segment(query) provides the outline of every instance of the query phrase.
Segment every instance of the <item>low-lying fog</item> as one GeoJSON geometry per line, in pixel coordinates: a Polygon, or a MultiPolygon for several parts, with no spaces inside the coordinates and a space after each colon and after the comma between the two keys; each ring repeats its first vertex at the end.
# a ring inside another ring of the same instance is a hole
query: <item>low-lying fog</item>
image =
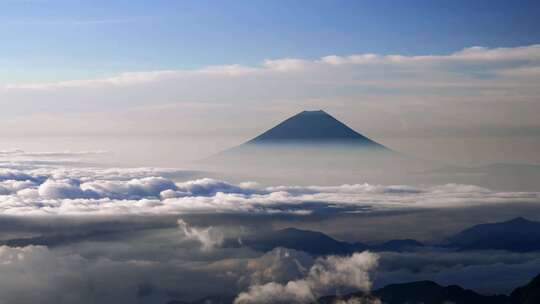
{"type": "MultiPolygon", "coordinates": [[[[362,183],[402,184],[417,185],[449,183],[472,184],[498,190],[521,191],[539,190],[540,186],[540,167],[535,148],[540,142],[534,138],[514,138],[506,143],[504,139],[477,138],[473,140],[448,138],[383,138],[380,142],[407,159],[389,162],[375,153],[358,157],[346,147],[338,151],[334,148],[310,160],[309,155],[317,154],[313,150],[295,146],[285,159],[283,152],[265,148],[254,155],[243,155],[234,162],[215,160],[215,155],[246,142],[246,136],[210,137],[181,136],[171,135],[167,136],[120,136],[36,137],[0,138],[0,145],[5,148],[0,154],[21,160],[36,156],[27,153],[43,151],[64,152],[91,152],[93,159],[76,159],[90,165],[124,167],[153,167],[176,168],[200,172],[201,176],[218,178],[236,182],[253,180],[266,185],[278,185],[290,183],[302,185],[332,185],[362,183]],[[275,163],[276,153],[280,154],[280,159],[275,163]],[[520,145],[520,150],[513,149],[513,145],[520,145]],[[26,152],[15,153],[18,149],[26,152]]],[[[41,160],[47,160],[48,155],[38,155],[41,160]]],[[[53,155],[57,161],[63,155],[53,155]]]]}

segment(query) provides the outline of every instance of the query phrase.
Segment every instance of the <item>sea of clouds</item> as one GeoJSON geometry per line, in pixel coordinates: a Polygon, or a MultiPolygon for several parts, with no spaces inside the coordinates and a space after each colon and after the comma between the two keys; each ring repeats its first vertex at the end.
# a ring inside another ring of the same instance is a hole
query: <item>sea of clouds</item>
{"type": "Polygon", "coordinates": [[[170,177],[183,172],[175,169],[77,167],[19,162],[1,162],[0,167],[0,214],[9,215],[123,215],[127,214],[148,215],[199,213],[254,213],[269,214],[276,213],[309,214],[321,212],[366,212],[377,210],[412,208],[439,208],[515,202],[540,202],[540,192],[499,192],[472,185],[452,184],[421,186],[393,185],[389,186],[365,183],[330,186],[263,186],[253,182],[235,184],[210,178],[202,178],[179,182],[170,177]]]}
{"type": "Polygon", "coordinates": [[[381,229],[392,229],[381,214],[419,211],[540,202],[540,192],[500,192],[472,185],[453,184],[435,185],[382,185],[365,183],[329,186],[262,185],[255,182],[234,183],[210,178],[185,178],[190,175],[182,170],[166,168],[113,168],[54,159],[80,157],[87,152],[43,153],[27,153],[19,150],[0,156],[0,252],[0,303],[107,303],[114,299],[114,303],[166,303],[172,300],[192,300],[207,297],[238,303],[309,303],[321,296],[360,290],[368,292],[385,284],[431,278],[443,284],[460,284],[486,292],[507,291],[529,279],[540,269],[540,255],[536,253],[519,254],[500,251],[456,252],[451,250],[426,248],[413,252],[358,252],[348,256],[312,256],[304,252],[283,248],[262,252],[243,246],[240,241],[243,236],[257,233],[261,226],[271,229],[271,219],[290,216],[299,224],[308,218],[312,223],[330,216],[376,216],[381,218],[381,229]],[[227,246],[229,239],[238,240],[238,246],[227,246]]]}

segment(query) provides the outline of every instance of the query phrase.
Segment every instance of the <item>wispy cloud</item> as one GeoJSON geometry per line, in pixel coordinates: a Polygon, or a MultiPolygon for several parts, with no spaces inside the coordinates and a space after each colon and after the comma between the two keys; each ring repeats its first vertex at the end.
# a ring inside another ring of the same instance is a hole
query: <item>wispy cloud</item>
{"type": "MultiPolygon", "coordinates": [[[[70,80],[46,83],[24,84],[7,84],[2,87],[6,89],[41,89],[112,85],[126,86],[144,83],[162,81],[183,76],[197,75],[244,76],[260,73],[290,72],[312,70],[322,73],[332,67],[347,66],[365,69],[374,65],[388,69],[393,68],[409,69],[422,68],[424,72],[454,73],[458,72],[464,74],[471,73],[471,69],[484,71],[493,75],[504,75],[509,76],[518,74],[525,69],[525,73],[529,72],[540,66],[540,45],[532,45],[524,47],[500,48],[470,47],[457,52],[446,55],[426,55],[420,56],[365,54],[354,54],[347,56],[330,55],[313,60],[294,58],[268,59],[258,66],[246,66],[237,64],[208,66],[192,70],[166,70],[131,72],[121,73],[110,77],[82,80],[70,80]],[[458,71],[451,65],[459,65],[460,70],[458,71]]],[[[81,24],[126,22],[122,19],[104,20],[96,20],[80,21],[81,24]]]]}
{"type": "Polygon", "coordinates": [[[521,130],[521,135],[536,136],[540,127],[538,120],[540,105],[538,101],[540,74],[540,45],[504,48],[472,47],[449,54],[417,56],[372,54],[332,55],[314,59],[298,58],[281,58],[269,59],[255,65],[228,64],[189,69],[169,69],[150,71],[131,71],[95,78],[32,83],[11,83],[0,85],[0,104],[4,118],[0,122],[0,129],[3,134],[75,135],[84,134],[166,134],[186,132],[210,134],[218,129],[233,128],[246,137],[291,113],[304,109],[323,108],[341,118],[354,128],[373,135],[398,137],[409,136],[496,136],[508,138],[513,130],[521,130]],[[231,124],[229,118],[242,117],[231,124]],[[175,105],[165,111],[163,105],[175,105]],[[221,111],[206,111],[213,107],[221,111]],[[195,108],[192,104],[207,105],[195,108]]]}

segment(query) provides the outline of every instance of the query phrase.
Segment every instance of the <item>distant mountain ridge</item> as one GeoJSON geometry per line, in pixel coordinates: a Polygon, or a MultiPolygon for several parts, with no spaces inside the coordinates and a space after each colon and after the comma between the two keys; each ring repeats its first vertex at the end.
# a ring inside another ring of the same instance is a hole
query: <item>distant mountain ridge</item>
{"type": "MultiPolygon", "coordinates": [[[[533,304],[540,303],[540,274],[525,285],[517,288],[508,295],[484,295],[457,285],[442,286],[435,282],[427,280],[403,283],[391,284],[368,293],[359,291],[345,295],[330,295],[319,298],[314,304],[361,303],[406,304],[533,304]]],[[[305,230],[294,228],[286,228],[281,230],[271,231],[242,239],[241,244],[261,251],[269,251],[276,247],[284,247],[307,252],[316,255],[339,254],[350,254],[354,252],[366,250],[379,251],[401,251],[414,250],[425,245],[414,240],[391,240],[380,244],[370,245],[357,242],[351,243],[337,240],[321,232],[305,230]]],[[[536,234],[540,226],[540,222],[533,221],[518,217],[504,222],[475,225],[458,233],[451,238],[455,243],[450,245],[462,250],[498,249],[507,250],[538,250],[536,244],[536,234]],[[534,235],[525,243],[521,242],[521,236],[534,235]],[[519,242],[512,242],[513,238],[519,242]],[[517,243],[521,247],[514,247],[517,243]]],[[[233,303],[231,298],[217,296],[203,299],[193,302],[171,301],[166,304],[233,303]]],[[[227,240],[224,245],[231,245],[233,240],[227,240]]],[[[234,239],[234,243],[238,246],[239,241],[234,239]]]]}
{"type": "Polygon", "coordinates": [[[442,286],[432,281],[416,281],[407,283],[391,284],[367,294],[360,292],[354,293],[344,296],[328,296],[320,298],[316,304],[336,304],[338,300],[345,301],[352,301],[352,299],[361,299],[366,301],[358,303],[378,303],[373,300],[379,299],[382,303],[387,304],[444,304],[448,303],[459,304],[509,304],[515,302],[510,302],[508,296],[500,295],[488,296],[479,294],[471,290],[468,290],[456,285],[446,286],[442,286]]]}
{"type": "Polygon", "coordinates": [[[520,252],[536,251],[540,249],[540,222],[532,221],[526,219],[521,216],[505,222],[491,223],[476,225],[461,232],[450,238],[451,244],[463,250],[486,249],[496,249],[520,252]]]}
{"type": "MultiPolygon", "coordinates": [[[[373,291],[369,293],[360,292],[356,292],[345,295],[330,295],[319,298],[314,304],[361,303],[404,304],[513,304],[536,304],[540,303],[540,275],[538,275],[525,285],[517,288],[512,291],[510,295],[484,295],[457,285],[442,286],[432,281],[419,281],[386,285],[385,287],[373,291]]],[[[173,300],[166,303],[168,304],[200,304],[204,303],[225,304],[233,303],[233,299],[229,297],[207,297],[193,302],[187,301],[173,300]]]]}
{"type": "Polygon", "coordinates": [[[527,304],[540,303],[540,275],[538,275],[527,284],[521,287],[516,288],[509,296],[505,295],[483,295],[471,290],[465,289],[457,285],[442,286],[432,281],[420,281],[396,284],[391,284],[379,289],[375,290],[369,294],[358,292],[342,296],[326,296],[318,299],[317,304],[354,303],[378,303],[373,301],[379,299],[383,304],[444,304],[448,303],[459,304],[527,304]]]}
{"type": "Polygon", "coordinates": [[[311,254],[320,255],[335,254],[344,255],[366,250],[379,251],[406,251],[423,246],[423,244],[417,241],[408,239],[400,240],[392,240],[374,245],[369,245],[359,242],[351,243],[337,240],[321,232],[315,231],[303,230],[295,228],[286,228],[279,230],[273,231],[262,234],[249,237],[242,240],[242,244],[260,251],[269,251],[277,247],[281,247],[303,251],[311,254]]]}
{"type": "MultiPolygon", "coordinates": [[[[242,244],[260,251],[269,251],[277,247],[283,247],[302,251],[316,255],[338,254],[343,255],[365,250],[378,251],[389,251],[398,252],[415,250],[425,246],[422,242],[411,239],[404,239],[390,240],[374,245],[370,245],[359,242],[351,243],[335,239],[321,232],[291,228],[286,228],[279,230],[266,232],[259,235],[253,235],[243,239],[242,244]]],[[[449,238],[449,244],[431,245],[433,247],[447,247],[459,250],[504,250],[516,252],[523,252],[540,251],[540,222],[532,221],[520,217],[504,222],[475,225],[460,232],[449,238]]]]}

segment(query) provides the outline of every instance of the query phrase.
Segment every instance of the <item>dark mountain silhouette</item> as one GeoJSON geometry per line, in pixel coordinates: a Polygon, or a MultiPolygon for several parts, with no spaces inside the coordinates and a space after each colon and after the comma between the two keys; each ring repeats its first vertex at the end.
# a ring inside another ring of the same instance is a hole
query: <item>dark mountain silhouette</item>
{"type": "Polygon", "coordinates": [[[519,217],[506,222],[483,224],[477,225],[467,229],[457,234],[450,238],[451,245],[459,248],[463,250],[480,249],[496,249],[520,252],[536,251],[540,249],[540,222],[530,221],[521,217],[519,217]]]}
{"type": "MultiPolygon", "coordinates": [[[[351,254],[362,250],[399,252],[412,251],[426,245],[413,239],[406,239],[390,240],[379,244],[371,245],[357,242],[353,243],[337,240],[321,232],[305,230],[294,228],[287,228],[281,230],[271,231],[249,236],[242,240],[242,244],[259,251],[269,251],[277,247],[281,247],[303,251],[315,255],[340,254],[351,254]]],[[[460,250],[505,250],[519,252],[540,251],[540,222],[532,221],[519,217],[509,221],[500,223],[480,224],[464,230],[450,238],[450,243],[445,244],[431,245],[435,247],[448,247],[460,250]]],[[[238,246],[237,240],[229,240],[225,246],[238,246]]]]}
{"type": "Polygon", "coordinates": [[[454,285],[444,287],[432,281],[421,281],[409,283],[388,285],[372,293],[386,303],[391,304],[413,303],[436,304],[446,303],[479,304],[487,303],[492,304],[503,303],[507,303],[507,297],[502,295],[490,296],[481,295],[471,290],[464,289],[460,286],[454,285]]]}
{"type": "Polygon", "coordinates": [[[443,304],[447,303],[460,304],[511,304],[509,296],[501,295],[492,295],[488,296],[479,294],[471,290],[464,289],[458,285],[443,286],[431,281],[419,281],[415,282],[388,285],[383,288],[375,290],[369,295],[359,292],[340,297],[338,296],[329,296],[321,298],[317,303],[324,304],[336,303],[337,300],[347,301],[355,298],[364,300],[373,299],[378,299],[387,304],[443,304]]]}
{"type": "Polygon", "coordinates": [[[471,290],[464,289],[458,285],[443,286],[431,281],[420,281],[407,283],[387,285],[383,288],[375,290],[371,294],[367,295],[361,292],[354,293],[344,296],[328,296],[320,298],[317,302],[319,304],[334,303],[338,300],[346,301],[352,299],[360,299],[365,300],[365,303],[372,303],[367,300],[379,299],[384,304],[442,304],[448,303],[459,304],[534,304],[540,303],[540,273],[527,284],[521,287],[516,288],[509,296],[505,295],[483,295],[471,290]]]}
{"type": "Polygon", "coordinates": [[[305,157],[310,156],[314,156],[318,153],[327,154],[332,152],[333,158],[337,158],[341,157],[352,148],[353,154],[357,155],[359,151],[373,151],[378,153],[385,152],[392,152],[391,150],[357,132],[324,111],[321,110],[317,111],[303,111],[287,119],[270,129],[250,140],[236,147],[226,150],[216,156],[229,158],[241,155],[242,159],[259,156],[265,152],[270,154],[262,156],[263,160],[268,160],[268,158],[281,157],[293,155],[301,149],[305,149],[299,154],[305,157]],[[306,155],[305,151],[309,151],[306,155]]]}
{"type": "MultiPolygon", "coordinates": [[[[396,284],[391,284],[367,294],[363,292],[357,292],[345,295],[330,295],[319,298],[314,304],[334,304],[342,302],[351,301],[348,303],[379,303],[378,301],[385,304],[444,304],[448,303],[457,304],[535,304],[540,303],[540,275],[538,275],[527,284],[521,287],[514,289],[510,295],[483,295],[471,290],[465,289],[457,285],[442,286],[432,281],[419,281],[396,284]]],[[[228,303],[233,303],[233,299],[229,296],[225,297],[214,296],[204,298],[193,302],[174,300],[167,302],[167,304],[228,303]]]]}
{"type": "Polygon", "coordinates": [[[324,111],[319,110],[317,111],[303,111],[287,119],[269,130],[247,142],[246,144],[271,144],[294,143],[304,143],[351,144],[374,148],[385,148],[385,147],[355,131],[324,111]]]}
{"type": "Polygon", "coordinates": [[[526,285],[515,289],[510,296],[512,304],[513,303],[527,304],[540,303],[540,273],[532,281],[526,285]]]}
{"type": "Polygon", "coordinates": [[[351,254],[355,252],[367,250],[378,251],[406,251],[423,246],[423,244],[414,240],[393,240],[372,246],[361,243],[351,243],[337,240],[321,232],[297,229],[295,228],[287,228],[285,229],[273,231],[251,236],[242,240],[242,244],[260,251],[269,251],[277,247],[283,247],[302,251],[316,255],[339,254],[351,254]]]}
{"type": "Polygon", "coordinates": [[[285,229],[269,232],[244,239],[243,244],[259,251],[269,251],[277,247],[283,247],[302,251],[317,255],[334,254],[347,254],[358,251],[366,250],[369,246],[359,243],[350,243],[336,240],[321,232],[302,230],[294,228],[287,228],[285,229]]]}

